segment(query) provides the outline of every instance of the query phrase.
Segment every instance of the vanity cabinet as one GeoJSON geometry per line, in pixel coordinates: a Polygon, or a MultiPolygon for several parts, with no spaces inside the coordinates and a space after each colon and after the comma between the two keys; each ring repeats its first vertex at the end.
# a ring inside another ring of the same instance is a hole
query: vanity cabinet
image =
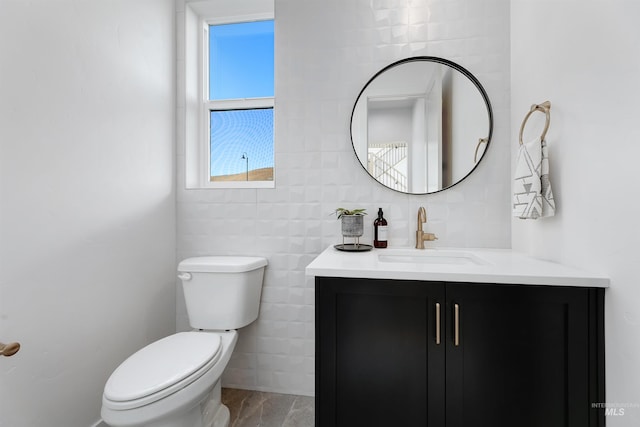
{"type": "Polygon", "coordinates": [[[440,282],[326,277],[316,277],[316,426],[389,426],[504,427],[605,426],[602,410],[592,409],[592,403],[604,402],[603,304],[604,290],[600,288],[440,282]]]}

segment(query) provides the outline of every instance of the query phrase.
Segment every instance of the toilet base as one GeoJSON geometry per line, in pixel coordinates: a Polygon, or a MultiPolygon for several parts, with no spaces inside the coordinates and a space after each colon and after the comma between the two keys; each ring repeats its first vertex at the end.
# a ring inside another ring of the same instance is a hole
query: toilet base
{"type": "Polygon", "coordinates": [[[204,401],[198,405],[186,412],[179,413],[174,416],[153,422],[144,424],[145,427],[228,427],[230,423],[230,412],[227,406],[221,403],[221,391],[220,382],[219,380],[204,401]]]}
{"type": "Polygon", "coordinates": [[[209,427],[228,427],[230,423],[230,411],[225,405],[221,405],[215,418],[213,422],[209,427]]]}
{"type": "Polygon", "coordinates": [[[207,399],[200,404],[200,411],[202,415],[201,426],[206,427],[228,427],[230,422],[230,412],[227,406],[222,403],[221,398],[221,381],[219,380],[214,387],[207,399]]]}
{"type": "Polygon", "coordinates": [[[227,406],[221,403],[221,388],[220,381],[218,381],[206,399],[199,405],[177,419],[170,420],[157,427],[228,427],[230,423],[230,412],[227,406]]]}

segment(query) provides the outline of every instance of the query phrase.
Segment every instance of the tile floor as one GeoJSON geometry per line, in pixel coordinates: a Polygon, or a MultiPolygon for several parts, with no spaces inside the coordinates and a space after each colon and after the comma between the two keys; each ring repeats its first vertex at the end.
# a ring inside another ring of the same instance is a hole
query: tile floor
{"type": "Polygon", "coordinates": [[[231,415],[230,427],[314,427],[314,397],[300,396],[244,390],[222,388],[222,402],[229,407],[231,415]]]}

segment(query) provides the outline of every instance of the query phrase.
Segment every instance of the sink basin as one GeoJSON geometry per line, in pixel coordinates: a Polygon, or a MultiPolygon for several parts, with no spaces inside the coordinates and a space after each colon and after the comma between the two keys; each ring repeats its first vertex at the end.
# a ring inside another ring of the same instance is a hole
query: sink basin
{"type": "Polygon", "coordinates": [[[432,264],[444,265],[483,265],[488,263],[471,253],[459,251],[410,250],[384,253],[378,255],[379,262],[392,263],[432,264]]]}

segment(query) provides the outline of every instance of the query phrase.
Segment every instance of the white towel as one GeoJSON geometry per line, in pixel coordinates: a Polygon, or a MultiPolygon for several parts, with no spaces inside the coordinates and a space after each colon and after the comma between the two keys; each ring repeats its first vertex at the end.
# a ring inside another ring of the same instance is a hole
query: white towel
{"type": "Polygon", "coordinates": [[[546,142],[538,137],[534,140],[520,145],[516,160],[513,202],[513,216],[523,219],[534,219],[555,215],[555,203],[549,179],[549,163],[546,142]]]}

